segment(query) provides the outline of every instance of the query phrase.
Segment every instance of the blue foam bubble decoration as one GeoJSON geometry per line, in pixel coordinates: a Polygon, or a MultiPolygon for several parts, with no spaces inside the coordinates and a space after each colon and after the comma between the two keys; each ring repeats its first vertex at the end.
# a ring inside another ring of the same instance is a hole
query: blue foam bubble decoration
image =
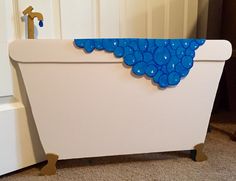
{"type": "Polygon", "coordinates": [[[192,41],[190,44],[190,48],[193,50],[196,50],[199,46],[199,45],[196,41],[192,41]]]}
{"type": "Polygon", "coordinates": [[[168,84],[173,86],[177,85],[180,81],[180,77],[181,78],[179,74],[176,72],[175,71],[171,72],[168,76],[168,84]]]}
{"type": "Polygon", "coordinates": [[[131,47],[127,46],[125,47],[124,48],[124,56],[131,54],[133,54],[134,51],[131,47]]]}
{"type": "Polygon", "coordinates": [[[159,86],[162,88],[166,88],[168,85],[168,78],[166,74],[164,74],[160,76],[159,81],[159,86]]]}
{"type": "Polygon", "coordinates": [[[193,65],[193,58],[189,56],[184,56],[186,57],[183,57],[182,61],[182,65],[187,69],[190,69],[193,65]]]}
{"type": "Polygon", "coordinates": [[[140,76],[146,75],[148,77],[152,79],[154,83],[158,84],[161,88],[165,88],[169,86],[176,86],[180,82],[181,78],[187,76],[194,63],[195,52],[197,48],[205,43],[205,39],[133,39],[124,38],[122,39],[75,39],[74,42],[75,46],[82,48],[88,53],[91,53],[94,49],[99,50],[103,50],[107,52],[113,52],[115,57],[124,59],[124,63],[128,66],[132,67],[132,71],[135,75],[140,76]]]}
{"type": "Polygon", "coordinates": [[[114,52],[114,55],[118,58],[122,57],[124,54],[124,48],[122,47],[117,47],[114,52]]]}
{"type": "Polygon", "coordinates": [[[132,71],[135,75],[140,76],[144,75],[145,74],[146,66],[147,66],[145,62],[140,62],[136,63],[132,68],[132,71]]]}
{"type": "Polygon", "coordinates": [[[117,39],[103,39],[103,45],[104,49],[108,52],[113,52],[118,45],[118,43],[119,43],[117,39]]]}
{"type": "Polygon", "coordinates": [[[159,84],[159,80],[161,76],[161,75],[164,73],[160,70],[159,69],[153,78],[153,81],[157,84],[159,84]]]}
{"type": "Polygon", "coordinates": [[[103,50],[104,49],[103,45],[103,41],[100,39],[95,39],[94,42],[95,48],[98,50],[103,50]]]}
{"type": "Polygon", "coordinates": [[[88,40],[87,40],[84,45],[84,48],[87,53],[91,53],[95,48],[94,41],[88,40]]]}
{"type": "Polygon", "coordinates": [[[134,52],[134,55],[137,62],[142,61],[143,61],[143,55],[141,51],[138,50],[134,52]]]}
{"type": "Polygon", "coordinates": [[[124,63],[129,66],[131,66],[135,64],[136,62],[136,60],[133,54],[128,54],[130,55],[126,55],[124,58],[124,63]]]}
{"type": "Polygon", "coordinates": [[[151,64],[147,66],[145,70],[145,72],[148,77],[152,77],[155,76],[158,70],[156,66],[153,64],[151,64]]]}
{"type": "Polygon", "coordinates": [[[170,58],[170,54],[167,48],[163,47],[159,47],[161,48],[157,48],[154,54],[154,61],[159,65],[163,65],[168,63],[170,58]]]}
{"type": "Polygon", "coordinates": [[[143,60],[148,63],[152,61],[153,60],[153,56],[152,53],[148,52],[144,52],[143,55],[143,60]]]}
{"type": "Polygon", "coordinates": [[[139,39],[138,42],[138,46],[141,51],[144,51],[148,49],[148,40],[146,39],[139,39]]]}

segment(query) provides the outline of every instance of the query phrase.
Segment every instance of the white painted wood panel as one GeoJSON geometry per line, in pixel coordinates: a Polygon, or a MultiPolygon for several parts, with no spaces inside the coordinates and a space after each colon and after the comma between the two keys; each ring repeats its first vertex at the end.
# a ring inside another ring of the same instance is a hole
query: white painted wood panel
{"type": "Polygon", "coordinates": [[[146,0],[126,0],[124,4],[125,6],[126,7],[121,6],[120,8],[125,10],[121,11],[125,14],[124,19],[120,19],[121,22],[122,20],[124,30],[121,32],[125,32],[120,36],[125,37],[147,37],[147,5],[146,0]]]}
{"type": "Polygon", "coordinates": [[[183,38],[184,22],[184,6],[185,0],[170,0],[169,11],[169,37],[172,38],[183,38]]]}
{"type": "Polygon", "coordinates": [[[97,25],[99,30],[98,32],[100,35],[100,37],[119,37],[120,35],[120,6],[120,0],[100,0],[100,5],[99,3],[97,9],[99,17],[97,17],[97,21],[98,23],[97,25]]]}
{"type": "Polygon", "coordinates": [[[45,158],[44,152],[40,143],[37,132],[35,128],[36,128],[32,119],[28,119],[24,106],[18,102],[12,103],[0,103],[0,143],[1,147],[0,156],[0,175],[2,175],[37,163],[43,161],[45,158]]]}
{"type": "Polygon", "coordinates": [[[197,14],[198,2],[197,0],[123,0],[79,0],[71,0],[69,4],[67,0],[60,0],[62,38],[66,39],[78,37],[78,38],[91,37],[145,37],[168,38],[174,38],[195,37],[196,35],[197,14]]]}
{"type": "Polygon", "coordinates": [[[9,18],[7,13],[6,10],[7,7],[5,1],[0,1],[0,21],[2,25],[0,29],[0,97],[12,95],[12,83],[11,78],[12,80],[8,56],[8,44],[7,40],[8,36],[7,30],[8,32],[7,25],[7,19],[9,18]]]}
{"type": "Polygon", "coordinates": [[[94,0],[69,0],[71,1],[65,0],[60,0],[61,16],[61,26],[62,38],[67,39],[71,39],[76,37],[80,38],[91,37],[96,37],[96,32],[97,32],[96,28],[96,23],[95,19],[96,9],[94,5],[97,2],[94,0]]]}
{"type": "Polygon", "coordinates": [[[185,0],[185,15],[184,17],[185,25],[183,29],[184,33],[184,37],[188,37],[186,38],[192,37],[196,37],[197,28],[198,6],[198,0],[185,0]]]}

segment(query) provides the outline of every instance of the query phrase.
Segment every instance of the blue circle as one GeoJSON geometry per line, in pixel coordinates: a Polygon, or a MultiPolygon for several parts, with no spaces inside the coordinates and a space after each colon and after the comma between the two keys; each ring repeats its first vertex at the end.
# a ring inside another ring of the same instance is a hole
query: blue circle
{"type": "Polygon", "coordinates": [[[176,49],[181,46],[181,44],[179,40],[177,39],[173,39],[175,40],[170,40],[170,46],[173,48],[171,49],[176,49]]]}
{"type": "Polygon", "coordinates": [[[153,39],[148,39],[148,47],[147,51],[153,53],[154,53],[155,49],[156,49],[155,40],[153,39]]]}
{"type": "Polygon", "coordinates": [[[148,41],[145,39],[139,39],[138,42],[138,46],[141,51],[144,51],[148,49],[148,41]]]}
{"type": "Polygon", "coordinates": [[[84,39],[75,39],[74,42],[76,46],[80,48],[84,48],[84,47],[86,40],[84,39]]]}
{"type": "Polygon", "coordinates": [[[135,50],[138,50],[138,46],[137,39],[132,39],[129,44],[129,46],[135,50]]]}
{"type": "Polygon", "coordinates": [[[205,43],[205,39],[197,39],[195,40],[197,44],[198,42],[199,45],[203,45],[205,43]]]}
{"type": "Polygon", "coordinates": [[[175,56],[176,55],[176,51],[173,49],[172,48],[169,44],[167,47],[167,48],[170,53],[170,55],[175,56]]]}
{"type": "Polygon", "coordinates": [[[179,57],[173,56],[170,58],[170,62],[171,61],[176,64],[180,62],[182,60],[178,58],[179,57]]]}
{"type": "Polygon", "coordinates": [[[182,47],[178,47],[180,48],[177,48],[176,52],[176,56],[179,58],[182,58],[185,54],[185,49],[182,47]]]}
{"type": "Polygon", "coordinates": [[[197,44],[196,41],[192,41],[190,44],[190,48],[193,50],[196,50],[199,46],[198,42],[197,44]]]}
{"type": "Polygon", "coordinates": [[[156,74],[158,70],[156,66],[153,64],[151,64],[146,67],[145,72],[148,77],[152,77],[156,74]]]}
{"type": "Polygon", "coordinates": [[[135,51],[134,54],[136,61],[138,62],[143,60],[143,56],[141,51],[135,51]]]}
{"type": "Polygon", "coordinates": [[[163,39],[156,39],[155,42],[156,46],[161,47],[167,46],[169,44],[169,40],[163,39]]]}
{"type": "Polygon", "coordinates": [[[124,54],[124,49],[121,47],[117,47],[114,52],[114,55],[119,58],[123,56],[124,54]]]}
{"type": "Polygon", "coordinates": [[[168,78],[166,74],[164,74],[160,76],[159,81],[159,86],[162,88],[166,88],[168,85],[168,78]]]}
{"type": "Polygon", "coordinates": [[[186,57],[183,57],[182,61],[182,65],[187,69],[190,69],[193,65],[193,58],[189,56],[184,56],[186,57]]]}
{"type": "Polygon", "coordinates": [[[168,84],[171,85],[177,85],[180,81],[180,76],[177,72],[173,72],[169,74],[168,77],[168,84]]]}
{"type": "Polygon", "coordinates": [[[191,56],[193,59],[195,56],[195,51],[190,48],[187,48],[185,53],[187,56],[191,56]]]}
{"type": "Polygon", "coordinates": [[[114,39],[103,39],[103,45],[104,49],[108,52],[113,52],[118,45],[118,40],[114,39]]]}
{"type": "Polygon", "coordinates": [[[186,75],[189,73],[189,69],[187,69],[184,67],[183,66],[181,63],[178,63],[175,68],[176,72],[178,72],[181,76],[182,77],[188,76],[186,75]]]}
{"type": "Polygon", "coordinates": [[[167,48],[163,47],[159,47],[161,48],[157,48],[154,54],[154,61],[159,65],[167,64],[168,63],[170,58],[170,54],[167,48]]]}
{"type": "Polygon", "coordinates": [[[166,65],[162,65],[162,68],[161,69],[163,73],[167,74],[168,73],[167,68],[167,66],[166,65]]]}
{"type": "Polygon", "coordinates": [[[149,62],[153,60],[153,57],[151,53],[149,52],[145,52],[144,54],[143,52],[143,57],[144,61],[148,63],[149,62]]]}
{"type": "Polygon", "coordinates": [[[124,58],[124,63],[129,66],[131,66],[135,64],[136,62],[135,58],[133,54],[128,54],[130,55],[126,55],[124,58]]]}
{"type": "Polygon", "coordinates": [[[87,53],[91,53],[95,48],[94,43],[95,42],[91,40],[87,40],[84,45],[84,48],[87,53]]]}
{"type": "Polygon", "coordinates": [[[135,64],[132,68],[132,72],[136,75],[141,76],[145,74],[145,70],[147,65],[146,64],[145,62],[139,62],[135,64]]]}
{"type": "Polygon", "coordinates": [[[129,40],[127,39],[119,39],[119,46],[124,47],[128,46],[129,42],[129,40]]]}
{"type": "Polygon", "coordinates": [[[134,54],[132,53],[134,52],[132,48],[128,46],[127,46],[125,47],[124,48],[124,55],[134,54]]]}
{"type": "Polygon", "coordinates": [[[185,49],[188,48],[192,40],[193,39],[183,39],[181,42],[182,45],[185,49]]]}
{"type": "Polygon", "coordinates": [[[163,73],[161,70],[158,70],[155,76],[153,77],[153,81],[157,84],[159,84],[159,80],[161,76],[163,73]]]}
{"type": "Polygon", "coordinates": [[[169,73],[175,70],[175,64],[176,66],[175,62],[171,61],[167,64],[167,70],[169,73]]]}
{"type": "Polygon", "coordinates": [[[101,39],[96,39],[94,40],[95,48],[98,50],[103,50],[103,43],[101,39]]]}

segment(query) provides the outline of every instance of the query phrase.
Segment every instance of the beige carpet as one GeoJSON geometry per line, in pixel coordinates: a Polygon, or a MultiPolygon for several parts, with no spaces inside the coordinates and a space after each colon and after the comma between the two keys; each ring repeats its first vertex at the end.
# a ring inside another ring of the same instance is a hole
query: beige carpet
{"type": "MultiPolygon", "coordinates": [[[[56,176],[38,176],[40,167],[44,164],[40,164],[18,172],[10,174],[0,178],[1,181],[10,181],[14,180],[19,181],[41,181],[53,180],[64,181],[68,180],[85,181],[143,181],[152,181],[156,180],[165,181],[171,181],[175,180],[182,181],[203,181],[207,180],[218,181],[236,181],[236,142],[231,141],[227,134],[225,134],[217,129],[213,129],[207,136],[205,147],[205,152],[208,156],[208,161],[202,162],[193,162],[189,157],[189,152],[180,152],[164,153],[148,154],[124,156],[87,159],[82,159],[62,161],[58,161],[58,170],[56,176]]],[[[229,124],[228,128],[236,130],[236,124],[229,124]]],[[[226,125],[223,129],[227,129],[226,125]]]]}

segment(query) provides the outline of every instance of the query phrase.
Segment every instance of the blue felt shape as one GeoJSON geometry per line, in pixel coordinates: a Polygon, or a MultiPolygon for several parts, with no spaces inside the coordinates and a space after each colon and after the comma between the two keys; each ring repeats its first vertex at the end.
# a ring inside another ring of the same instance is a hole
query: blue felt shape
{"type": "Polygon", "coordinates": [[[180,82],[181,78],[187,76],[194,63],[195,51],[197,49],[205,43],[205,39],[146,39],[125,38],[121,39],[75,39],[74,43],[77,47],[82,48],[88,53],[90,53],[95,50],[103,50],[107,52],[113,52],[115,57],[119,58],[123,58],[125,65],[132,67],[132,71],[135,75],[140,76],[146,76],[152,79],[154,83],[158,84],[161,88],[165,88],[169,86],[176,86],[180,82]]]}
{"type": "Polygon", "coordinates": [[[43,27],[43,21],[41,19],[39,22],[39,26],[42,27],[43,27]]]}

